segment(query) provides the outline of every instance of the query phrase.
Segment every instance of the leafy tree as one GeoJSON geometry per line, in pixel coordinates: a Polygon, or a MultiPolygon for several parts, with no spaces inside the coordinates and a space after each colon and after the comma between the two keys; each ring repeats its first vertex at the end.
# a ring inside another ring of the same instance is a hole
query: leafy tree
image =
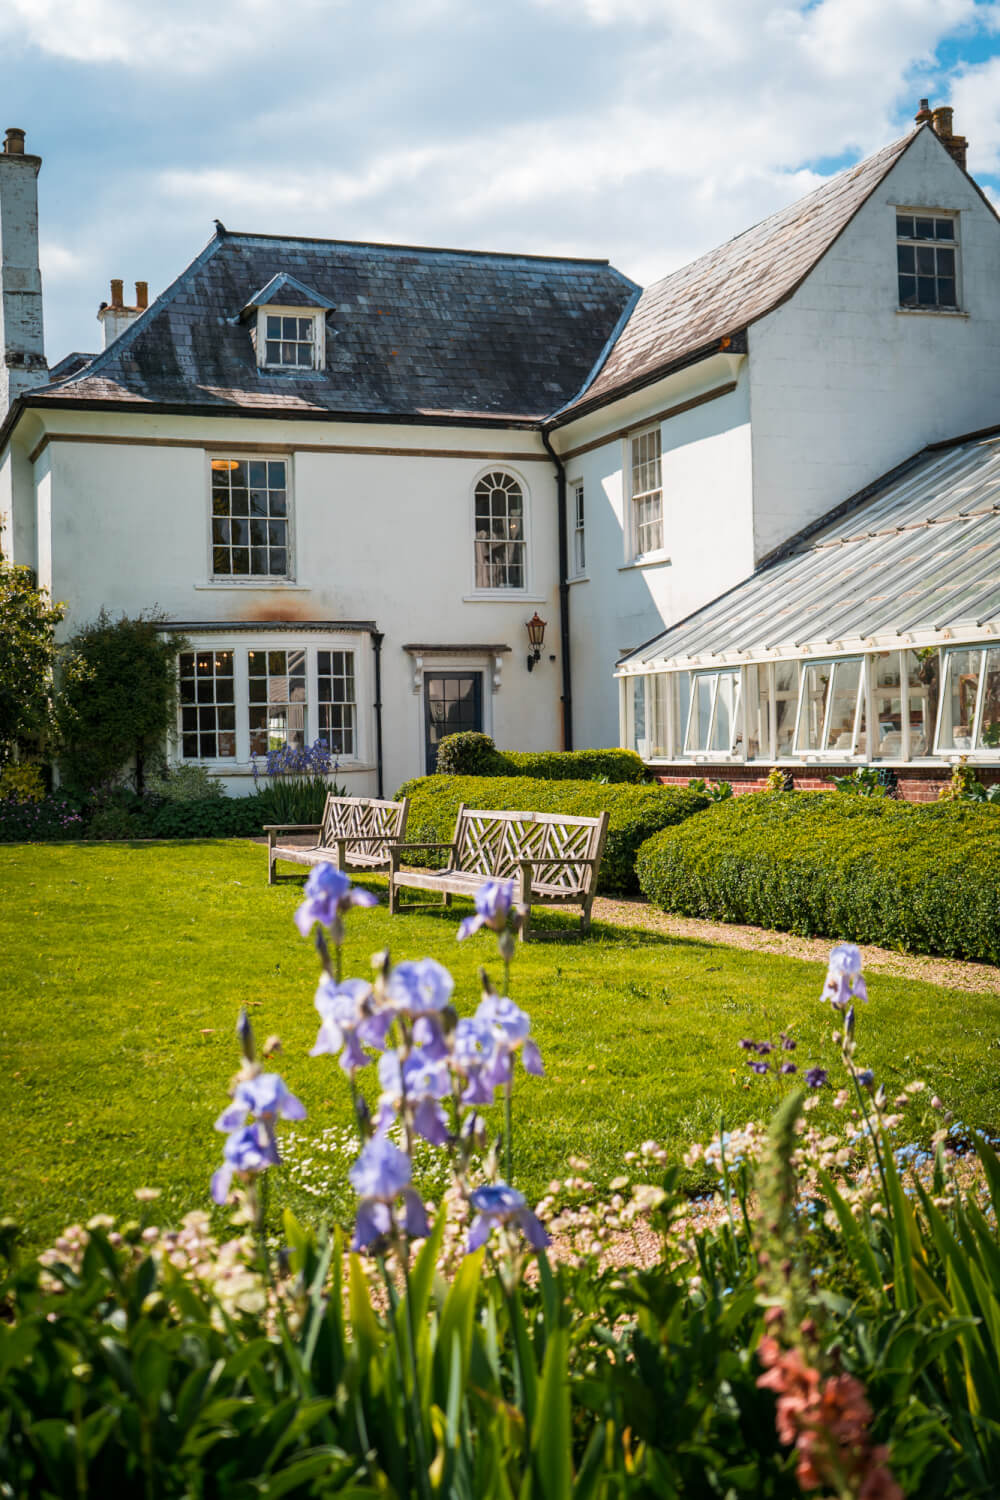
{"type": "Polygon", "coordinates": [[[103,609],[95,621],[81,629],[66,645],[60,659],[60,683],[56,711],[61,746],[60,769],[63,782],[72,792],[81,793],[113,783],[132,762],[137,791],[142,792],[145,767],[151,754],[157,757],[174,722],[176,695],[174,661],[187,642],[157,628],[163,616],[155,612],[114,619],[103,609]]]}
{"type": "Polygon", "coordinates": [[[37,587],[33,572],[29,568],[0,561],[0,766],[26,751],[36,751],[43,745],[52,723],[52,671],[58,651],[53,633],[66,612],[62,604],[53,604],[47,591],[37,587]]]}

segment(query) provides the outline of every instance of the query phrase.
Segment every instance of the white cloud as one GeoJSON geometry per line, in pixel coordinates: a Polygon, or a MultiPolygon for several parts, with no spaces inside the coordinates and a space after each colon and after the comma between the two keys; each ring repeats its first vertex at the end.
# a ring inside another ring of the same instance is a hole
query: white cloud
{"type": "Polygon", "coordinates": [[[1000,6],[955,0],[579,0],[316,0],[220,0],[215,8],[180,0],[156,13],[126,0],[10,0],[0,16],[1,40],[69,61],[84,75],[133,89],[128,104],[110,83],[77,130],[117,129],[115,170],[75,140],[41,149],[75,151],[75,176],[93,175],[96,190],[72,221],[42,195],[43,228],[73,260],[49,250],[62,308],[76,277],[83,329],[109,274],[138,274],[163,287],[203,245],[215,215],[236,229],[606,257],[639,280],[654,279],[804,193],[820,180],[815,164],[856,158],[903,133],[922,94],[954,98],[957,127],[970,137],[973,167],[1000,166],[1000,57],[941,73],[934,56],[942,40],[997,28],[1000,6]]]}

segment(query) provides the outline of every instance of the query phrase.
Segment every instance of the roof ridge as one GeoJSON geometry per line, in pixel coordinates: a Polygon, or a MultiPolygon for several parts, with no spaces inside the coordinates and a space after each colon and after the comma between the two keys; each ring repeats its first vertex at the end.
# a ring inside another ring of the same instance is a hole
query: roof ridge
{"type": "MultiPolygon", "coordinates": [[[[221,238],[230,240],[239,239],[247,241],[284,242],[344,247],[349,249],[374,250],[479,258],[581,265],[606,266],[615,271],[608,258],[537,254],[528,252],[481,250],[458,247],[420,245],[378,241],[360,241],[319,236],[306,236],[232,230],[227,228],[221,238]]],[[[620,271],[616,273],[628,281],[620,271]]]]}

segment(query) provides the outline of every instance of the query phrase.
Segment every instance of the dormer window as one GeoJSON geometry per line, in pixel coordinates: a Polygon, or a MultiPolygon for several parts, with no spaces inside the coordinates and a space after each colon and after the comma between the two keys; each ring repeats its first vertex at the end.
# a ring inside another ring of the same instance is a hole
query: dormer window
{"type": "Polygon", "coordinates": [[[265,329],[265,357],[263,362],[267,367],[302,368],[316,368],[316,316],[279,315],[268,312],[264,315],[265,329]]]}
{"type": "Polygon", "coordinates": [[[278,274],[252,296],[239,315],[240,321],[248,324],[259,370],[298,372],[324,369],[326,362],[326,318],[335,305],[320,293],[286,274],[278,274]]]}

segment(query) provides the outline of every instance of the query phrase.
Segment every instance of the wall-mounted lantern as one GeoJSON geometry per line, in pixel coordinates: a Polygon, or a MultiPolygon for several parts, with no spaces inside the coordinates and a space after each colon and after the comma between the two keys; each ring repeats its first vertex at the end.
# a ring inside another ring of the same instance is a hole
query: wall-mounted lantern
{"type": "Polygon", "coordinates": [[[530,673],[533,669],[534,665],[540,661],[543,642],[547,622],[542,619],[536,610],[532,618],[526,624],[530,649],[527,659],[527,668],[530,673]]]}

